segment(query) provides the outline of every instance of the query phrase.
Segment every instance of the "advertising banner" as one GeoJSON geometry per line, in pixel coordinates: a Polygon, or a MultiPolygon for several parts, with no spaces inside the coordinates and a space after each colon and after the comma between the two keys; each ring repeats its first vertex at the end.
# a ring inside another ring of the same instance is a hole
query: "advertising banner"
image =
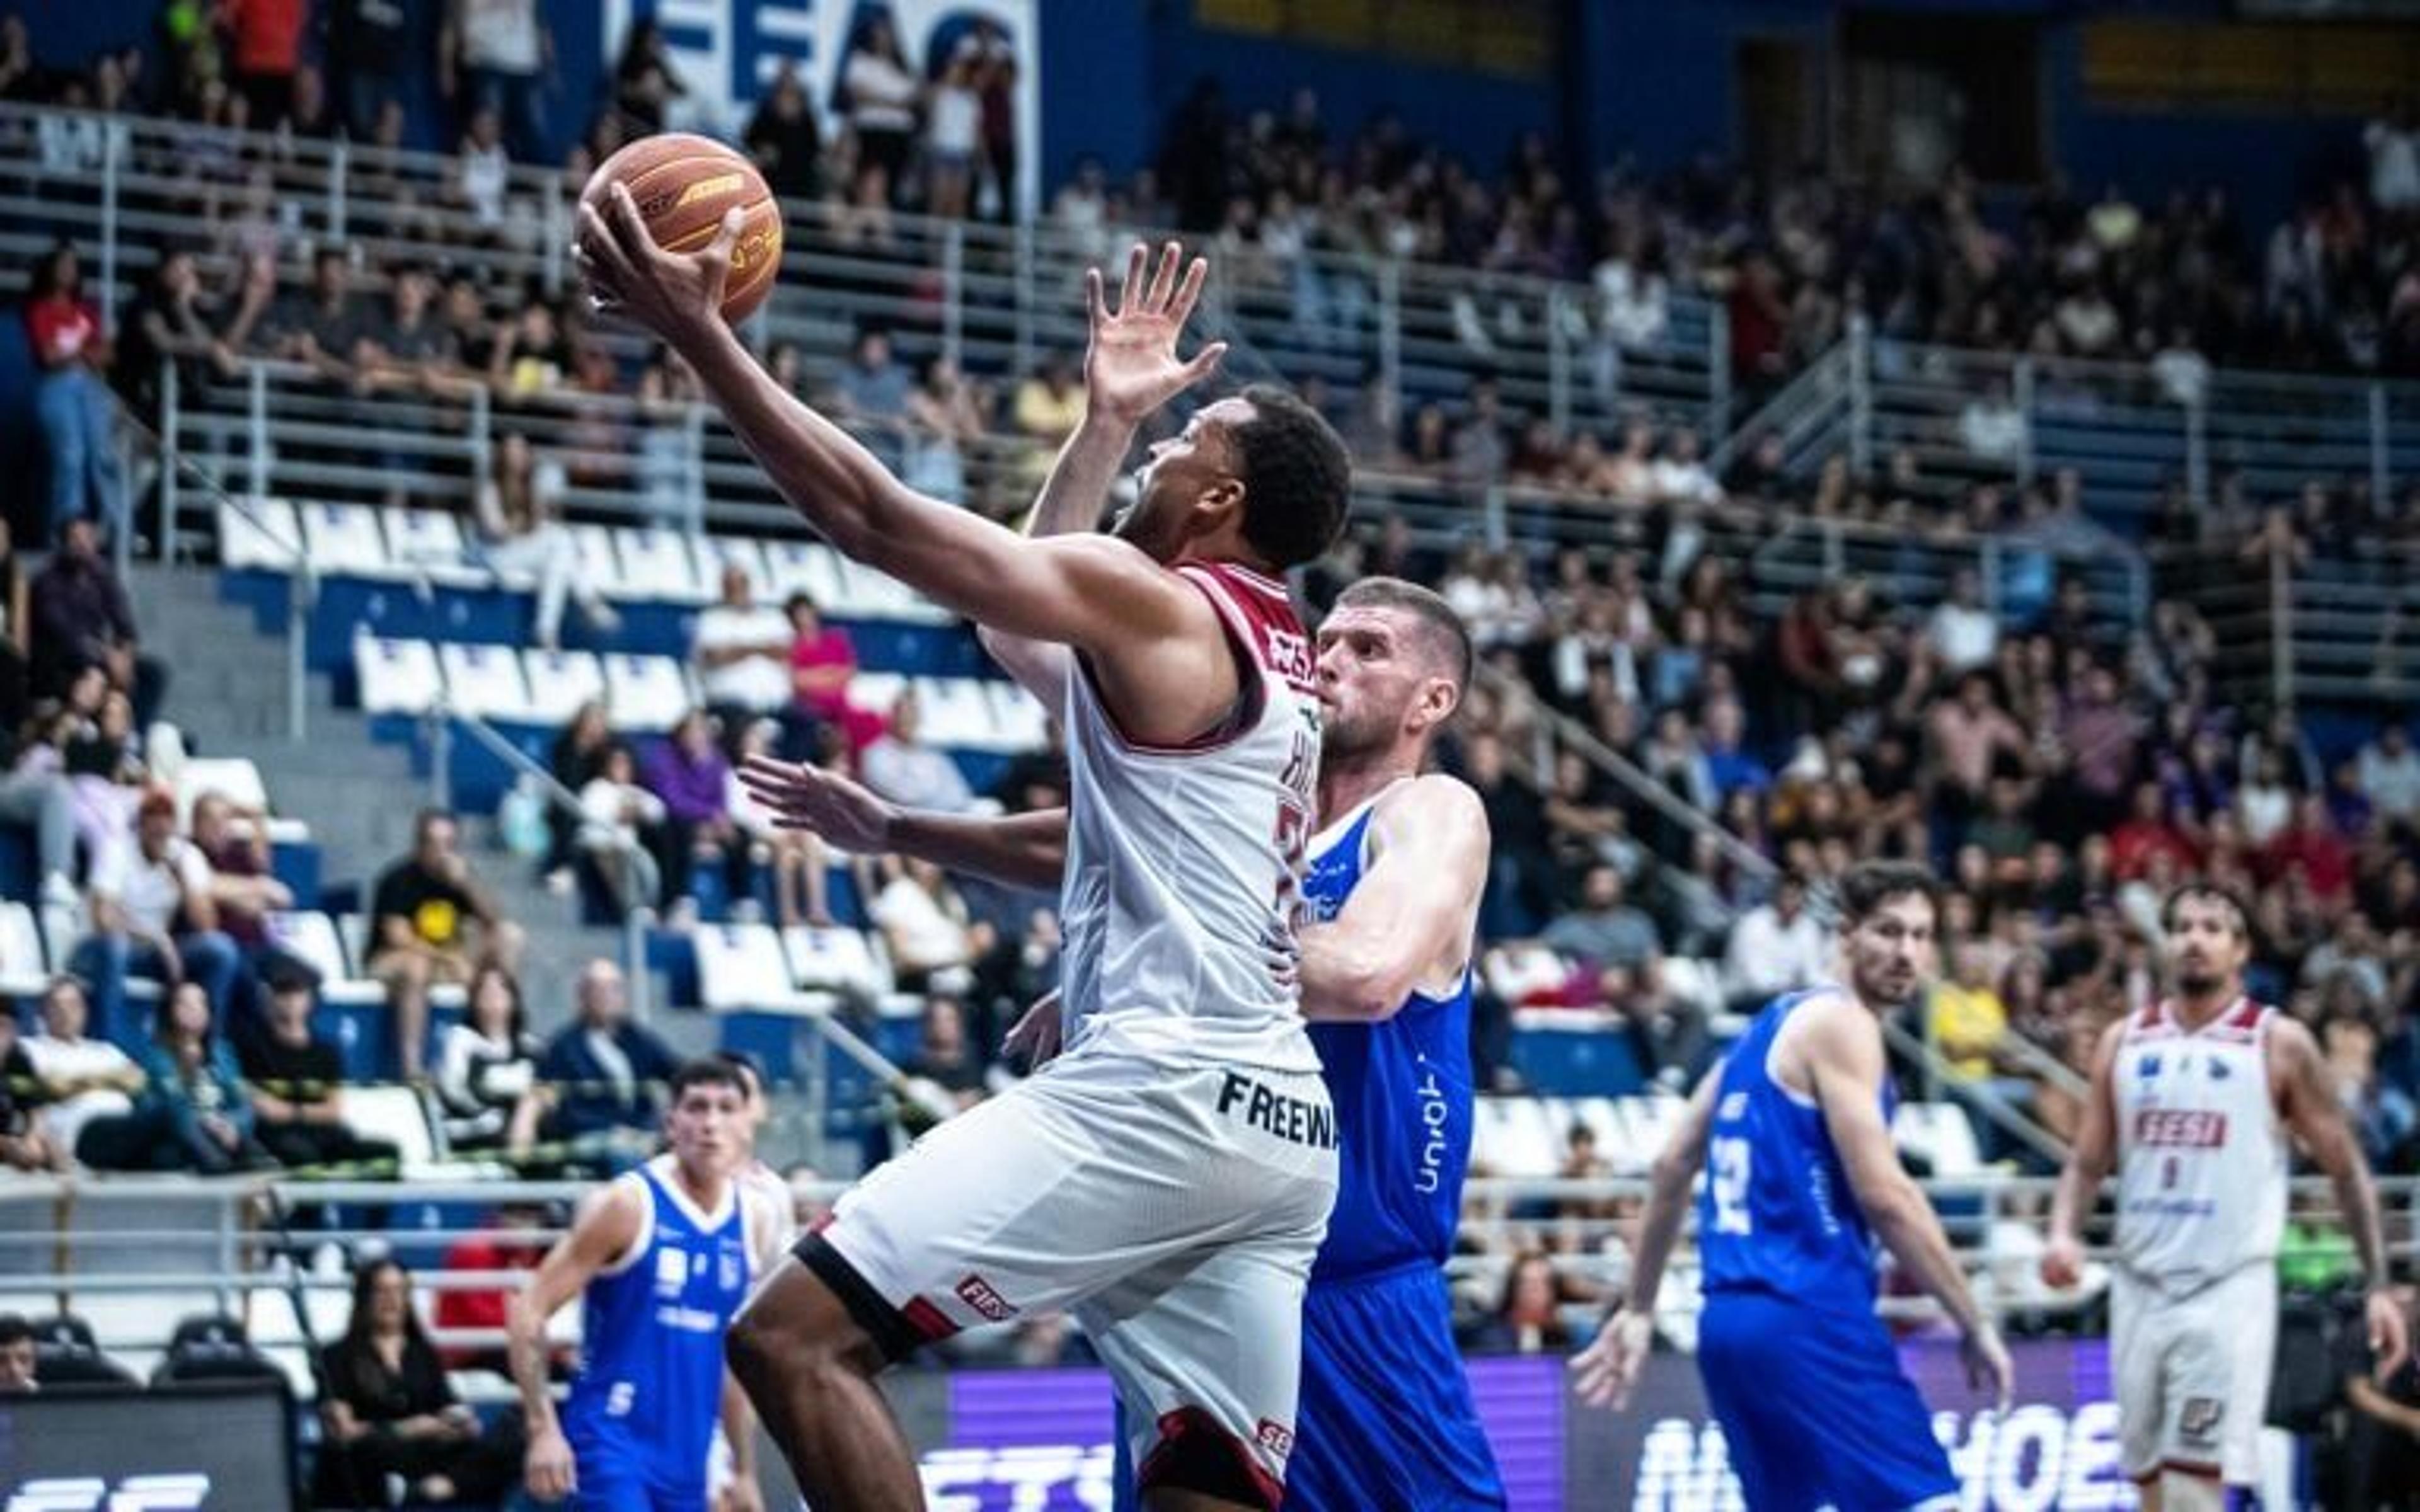
{"type": "Polygon", "coordinates": [[[292,1505],[289,1417],[285,1395],[275,1383],[247,1382],[147,1391],[117,1388],[64,1388],[22,1396],[0,1396],[0,1512],[260,1512],[292,1505]]]}

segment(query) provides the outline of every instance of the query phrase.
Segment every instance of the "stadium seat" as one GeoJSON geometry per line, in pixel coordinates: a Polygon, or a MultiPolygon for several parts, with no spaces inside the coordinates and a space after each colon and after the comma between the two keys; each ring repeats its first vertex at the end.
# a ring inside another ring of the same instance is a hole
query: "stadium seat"
{"type": "Polygon", "coordinates": [[[231,501],[221,502],[217,512],[217,533],[221,563],[229,570],[259,569],[283,574],[291,572],[302,552],[302,532],[293,504],[284,500],[267,499],[240,504],[231,501]]]}
{"type": "Polygon", "coordinates": [[[356,977],[335,922],[324,912],[307,910],[273,913],[265,920],[271,942],[308,966],[319,978],[318,994],[323,1000],[334,1004],[356,1005],[382,1002],[386,994],[382,984],[373,980],[356,977]]]}
{"type": "Polygon", "coordinates": [[[841,560],[830,547],[816,542],[790,540],[766,543],[765,555],[768,578],[760,596],[783,599],[802,592],[814,600],[823,614],[835,616],[843,612],[842,599],[845,592],[841,560]]]}
{"type": "Polygon", "coordinates": [[[672,658],[613,654],[602,657],[611,724],[617,730],[628,732],[659,732],[667,730],[697,703],[683,665],[672,658]]]}
{"type": "Polygon", "coordinates": [[[385,639],[365,634],[355,637],[354,658],[362,706],[367,714],[422,715],[433,707],[444,690],[443,677],[435,648],[426,641],[385,639]]]}
{"type": "Polygon", "coordinates": [[[760,604],[774,601],[765,546],[754,537],[724,534],[705,534],[687,537],[701,585],[709,599],[720,600],[721,571],[726,564],[736,564],[747,573],[754,599],[760,604]]]}
{"type": "MultiPolygon", "coordinates": [[[[625,576],[615,539],[618,532],[607,526],[596,524],[572,524],[565,527],[571,536],[584,573],[603,592],[613,596],[635,596],[625,576]]],[[[519,586],[528,587],[535,580],[529,574],[513,575],[519,586]]]]}
{"type": "Polygon", "coordinates": [[[1955,1103],[1908,1102],[1899,1104],[1892,1126],[1895,1142],[1902,1151],[1925,1163],[1933,1177],[1959,1178],[1976,1175],[1984,1168],[1974,1127],[1966,1112],[1955,1103]]]}
{"type": "Polygon", "coordinates": [[[993,708],[995,728],[1000,731],[1003,748],[1011,750],[1035,750],[1047,745],[1050,712],[1019,684],[1008,681],[988,680],[979,684],[993,708]]]}
{"type": "MultiPolygon", "coordinates": [[[[850,702],[859,707],[887,715],[895,703],[900,694],[909,687],[909,679],[898,673],[859,671],[853,677],[847,689],[850,702]]],[[[928,730],[924,736],[929,742],[935,739],[928,730]]]]}
{"type": "Polygon", "coordinates": [[[893,981],[888,961],[862,932],[844,927],[817,928],[799,926],[782,932],[781,940],[792,982],[800,988],[860,992],[877,1001],[893,992],[893,981]]]}
{"type": "Polygon", "coordinates": [[[242,1321],[228,1314],[211,1313],[190,1317],[179,1322],[171,1334],[165,1354],[150,1379],[153,1386],[192,1381],[271,1379],[290,1384],[287,1374],[254,1345],[242,1321]]]}
{"type": "Polygon", "coordinates": [[[63,1313],[29,1319],[35,1337],[37,1383],[46,1388],[95,1385],[133,1385],[141,1383],[135,1373],[105,1354],[99,1349],[92,1325],[80,1316],[63,1313]]]}
{"type": "Polygon", "coordinates": [[[407,1174],[433,1165],[442,1158],[438,1131],[421,1090],[405,1085],[347,1088],[344,1097],[345,1123],[364,1139],[388,1142],[397,1149],[402,1171],[407,1174]]]}
{"type": "Polygon", "coordinates": [[[445,683],[448,706],[463,714],[489,719],[526,719],[532,699],[521,673],[520,657],[511,648],[467,642],[448,642],[439,646],[439,658],[445,683]]]}
{"type": "Polygon", "coordinates": [[[313,569],[322,575],[380,578],[394,575],[379,517],[380,511],[364,504],[312,501],[299,505],[302,542],[313,569]]]}
{"type": "Polygon", "coordinates": [[[606,676],[597,656],[586,651],[547,651],[532,648],[521,651],[522,669],[529,694],[524,717],[547,727],[566,725],[582,704],[593,700],[603,701],[607,695],[606,676]]]}
{"type": "Polygon", "coordinates": [[[942,625],[956,617],[893,578],[858,563],[849,563],[851,602],[860,617],[942,625]]]}
{"type": "Polygon", "coordinates": [[[629,596],[680,604],[701,603],[708,596],[686,535],[651,526],[616,532],[616,545],[622,562],[624,592],[629,596]]]}
{"type": "Polygon", "coordinates": [[[0,996],[29,998],[39,995],[50,977],[41,933],[33,908],[23,902],[0,902],[0,996]]]}
{"type": "Polygon", "coordinates": [[[771,926],[760,924],[722,924],[701,927],[694,933],[700,1000],[708,1011],[775,1010],[798,1006],[802,996],[795,986],[780,935],[771,926]]]}
{"type": "Polygon", "coordinates": [[[490,575],[466,563],[466,541],[458,517],[446,511],[392,507],[380,511],[388,558],[398,568],[411,569],[453,585],[468,585],[489,581],[490,575]]]}
{"type": "MultiPolygon", "coordinates": [[[[215,794],[244,809],[265,812],[271,807],[269,794],[256,764],[248,758],[209,758],[188,757],[176,772],[175,790],[180,828],[189,825],[194,803],[202,795],[215,794]]],[[[268,838],[275,843],[299,843],[309,840],[309,826],[299,819],[271,817],[267,821],[268,838]]]]}
{"type": "Polygon", "coordinates": [[[992,708],[979,683],[972,679],[920,677],[913,680],[923,713],[923,738],[932,744],[947,748],[1001,749],[992,708]]]}

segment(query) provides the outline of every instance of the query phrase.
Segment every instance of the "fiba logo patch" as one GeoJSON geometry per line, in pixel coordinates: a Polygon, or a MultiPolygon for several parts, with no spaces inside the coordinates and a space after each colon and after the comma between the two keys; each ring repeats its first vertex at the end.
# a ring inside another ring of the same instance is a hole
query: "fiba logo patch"
{"type": "Polygon", "coordinates": [[[978,1275],[970,1273],[954,1287],[955,1294],[979,1315],[993,1323],[1003,1323],[1016,1315],[1016,1309],[1006,1302],[987,1282],[978,1275]]]}

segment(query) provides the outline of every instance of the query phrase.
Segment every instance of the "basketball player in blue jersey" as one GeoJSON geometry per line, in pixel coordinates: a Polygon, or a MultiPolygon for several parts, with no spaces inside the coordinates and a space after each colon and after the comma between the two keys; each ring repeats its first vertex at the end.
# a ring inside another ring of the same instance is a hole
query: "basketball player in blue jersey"
{"type": "Polygon", "coordinates": [[[531,1495],[546,1503],[566,1498],[581,1512],[703,1512],[707,1504],[707,1456],[719,1420],[733,1449],[733,1475],[721,1507],[762,1512],[753,1469],[753,1417],[723,1367],[723,1333],[778,1248],[777,1217],[745,1196],[736,1175],[748,1145],[748,1088],[738,1067],[713,1056],[685,1064],[673,1077],[666,1124],[670,1150],[594,1195],[517,1298],[508,1319],[510,1357],[530,1430],[524,1479],[531,1495]],[[582,1364],[559,1417],[547,1386],[547,1320],[574,1297],[582,1301],[582,1364]]]}
{"type": "MultiPolygon", "coordinates": [[[[1347,589],[1317,634],[1323,726],[1317,835],[1308,852],[1300,991],[1341,1129],[1339,1194],[1304,1302],[1301,1385],[1285,1504],[1319,1512],[1377,1507],[1461,1512],[1507,1504],[1452,1338],[1450,1299],[1442,1272],[1457,1224],[1472,1127],[1469,1016],[1472,939],[1489,856],[1485,813],[1466,784],[1422,769],[1435,736],[1458,707],[1472,656],[1462,623],[1435,593],[1393,579],[1368,579],[1347,589]]],[[[1056,881],[1063,854],[1036,836],[1049,827],[1044,815],[1009,822],[899,810],[855,783],[819,771],[779,767],[743,774],[782,823],[813,829],[845,850],[910,854],[1024,886],[1056,881]]],[[[1010,1047],[1040,1065],[1056,1054],[1061,1018],[1055,996],[1042,1000],[1011,1033],[1010,1047]]],[[[1137,1505],[1131,1474],[1119,1475],[1117,1506],[1137,1505]]]]}
{"type": "Polygon", "coordinates": [[[1936,1216],[1897,1159],[1880,1017],[1911,1003],[1933,970],[1938,896],[1930,873],[1912,864],[1868,862],[1850,869],[1838,886],[1847,981],[1776,998],[1697,1090],[1654,1170],[1629,1288],[1595,1340],[1574,1363],[1581,1396],[1593,1405],[1624,1404],[1648,1356],[1656,1292],[1700,1165],[1711,1165],[1697,1210],[1704,1296],[1698,1356],[1707,1397],[1751,1512],[1885,1512],[1957,1507],[1960,1492],[1923,1402],[1901,1370],[1889,1336],[1875,1315],[1874,1242],[1877,1239],[1957,1324],[1970,1381],[2009,1405],[2011,1363],[1994,1329],[1978,1309],[1936,1216]]]}

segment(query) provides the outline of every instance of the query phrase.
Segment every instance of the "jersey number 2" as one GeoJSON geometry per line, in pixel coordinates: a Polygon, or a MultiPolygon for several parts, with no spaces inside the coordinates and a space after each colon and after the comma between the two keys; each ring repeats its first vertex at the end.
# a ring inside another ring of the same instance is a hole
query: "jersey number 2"
{"type": "Polygon", "coordinates": [[[1747,1235],[1753,1230],[1747,1199],[1750,1180],[1750,1144],[1745,1138],[1719,1136],[1712,1141],[1710,1180],[1715,1232],[1722,1234],[1747,1235]]]}

